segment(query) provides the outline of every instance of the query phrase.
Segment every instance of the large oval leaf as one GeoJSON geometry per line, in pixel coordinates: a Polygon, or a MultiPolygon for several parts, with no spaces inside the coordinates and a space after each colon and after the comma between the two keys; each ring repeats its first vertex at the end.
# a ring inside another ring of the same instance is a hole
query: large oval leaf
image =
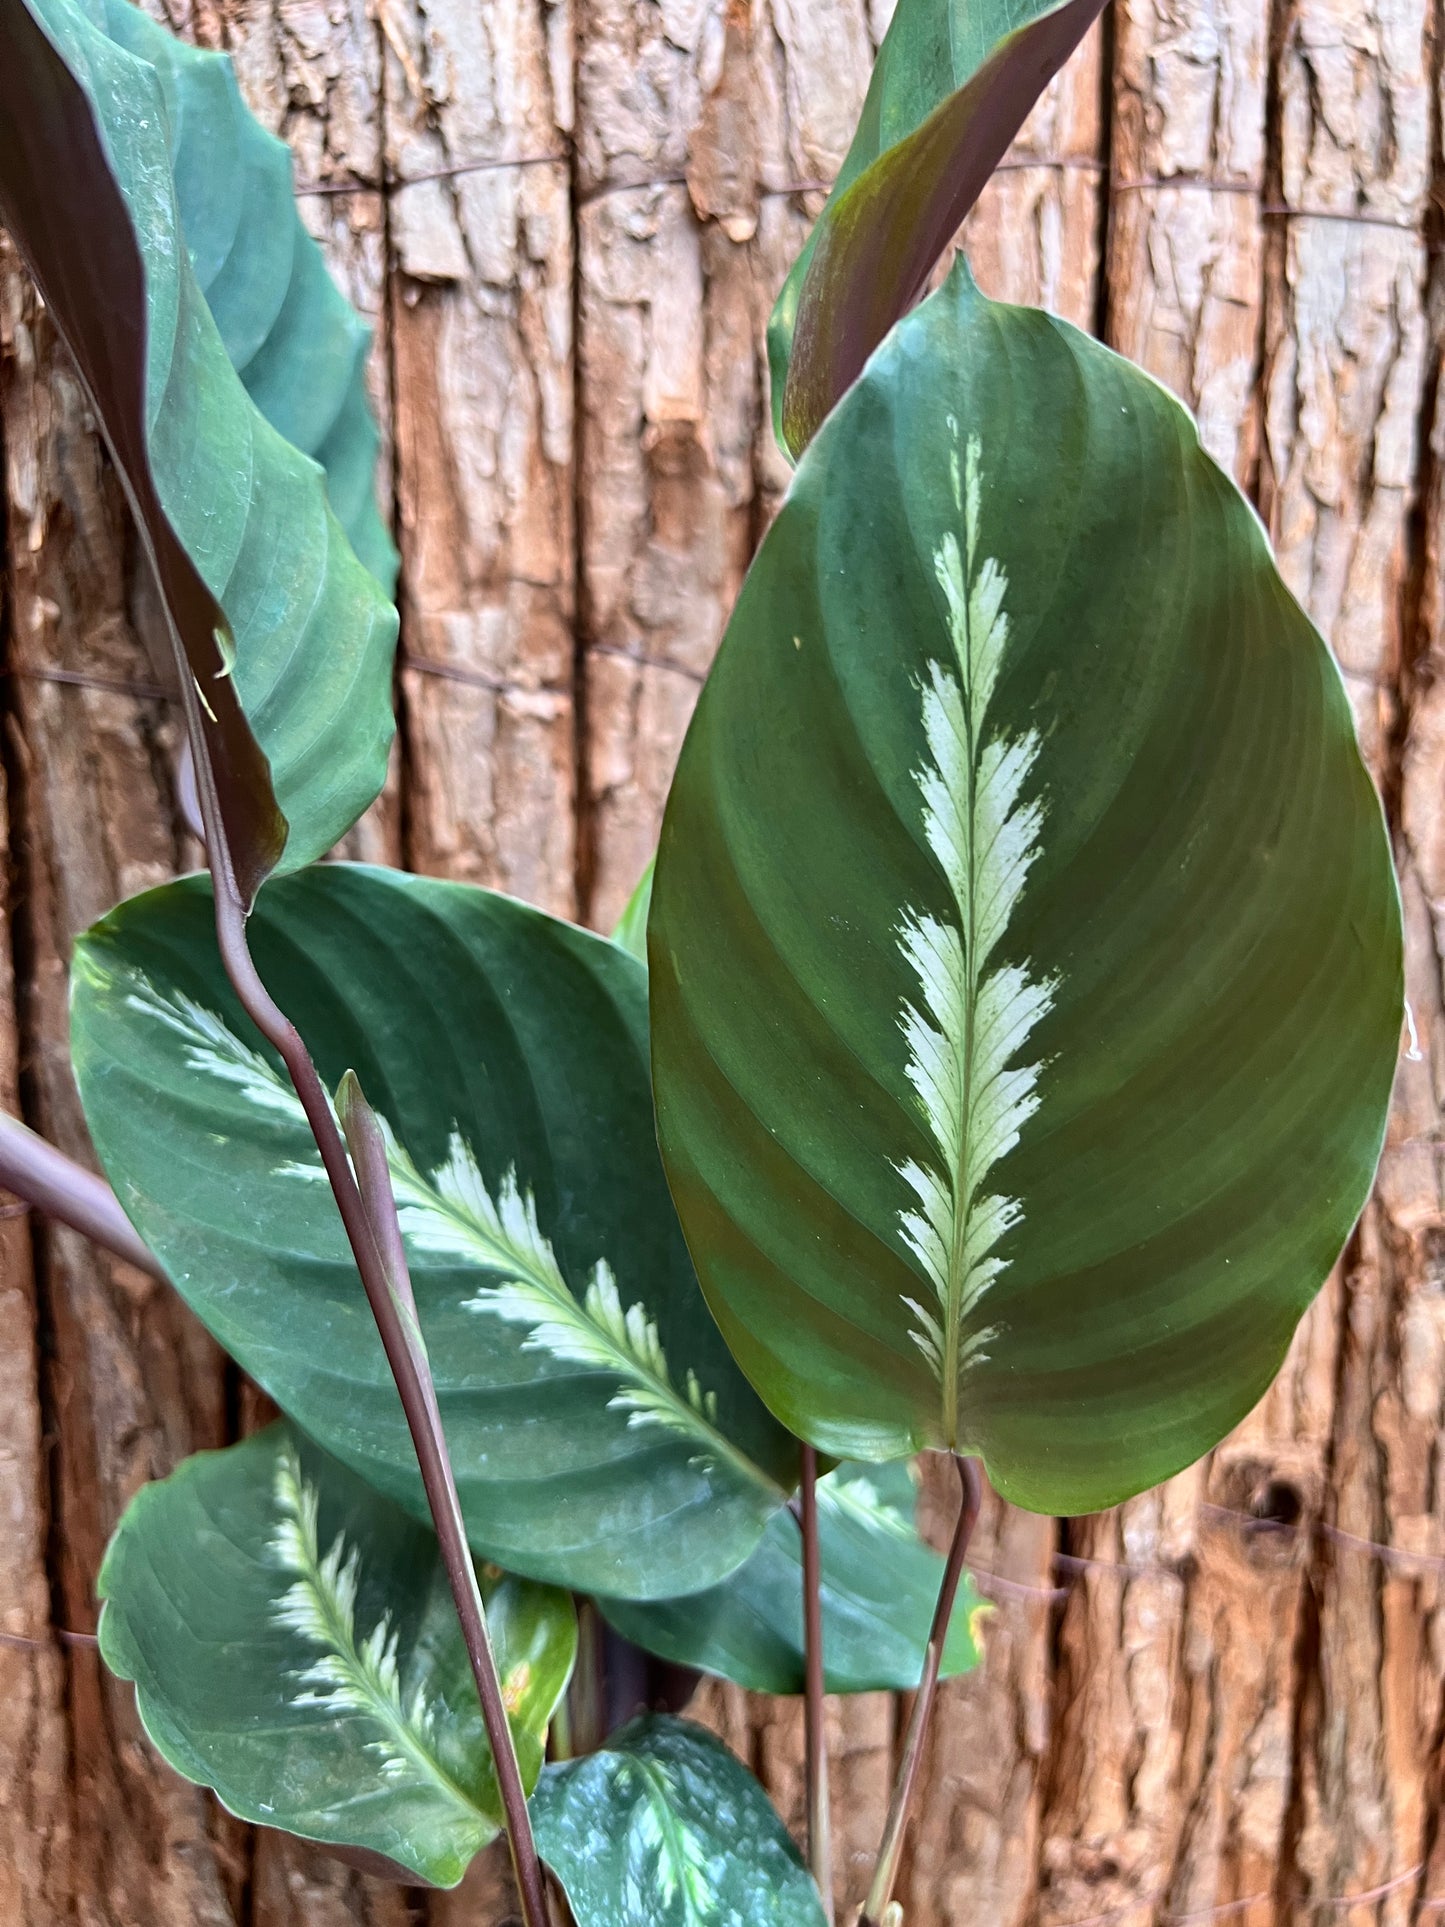
{"type": "Polygon", "coordinates": [[[824,1916],[816,1888],[760,1785],[711,1734],[692,1723],[664,1717],[644,1717],[609,1738],[602,1750],[581,1760],[546,1768],[530,1805],[539,1853],[562,1882],[577,1927],[823,1927],[824,1916]]]}
{"type": "Polygon", "coordinates": [[[739,1360],[784,1422],[827,1451],[878,1458],[937,1444],[981,1452],[1005,1497],[1048,1512],[1091,1511],[1170,1474],[1211,1446],[1259,1398],[1362,1205],[1380,1147],[1402,1016],[1400,913],[1380,808],[1357,752],[1342,684],[1322,642],[1280,582],[1259,524],[1164,389],[1061,321],[983,300],[962,270],[897,330],[811,448],[746,585],[686,742],[665,821],[649,932],[656,1083],[664,1158],[704,1287],[739,1360]]]}
{"type": "MultiPolygon", "coordinates": [[[[921,1541],[915,1529],[913,1483],[904,1463],[865,1467],[845,1462],[818,1482],[825,1680],[829,1693],[916,1689],[944,1570],[944,1561],[921,1541]]],[[[605,1618],[623,1637],[668,1661],[712,1673],[756,1692],[795,1695],[805,1690],[800,1534],[791,1515],[781,1513],[769,1526],[755,1554],[721,1585],[682,1598],[652,1602],[597,1601],[605,1618]]],[[[965,1573],[942,1655],[941,1678],[971,1671],[979,1659],[980,1616],[987,1610],[965,1573]]]]}
{"type": "Polygon", "coordinates": [[[324,477],[259,412],[234,369],[191,267],[176,196],[165,90],[154,68],[108,33],[112,0],[0,0],[6,58],[0,62],[0,214],[25,258],[74,357],[117,462],[155,570],[182,677],[196,680],[229,843],[242,890],[249,898],[274,864],[296,869],[329,849],[382,786],[391,734],[390,671],[397,617],[381,587],[353,554],[327,501],[324,477]]]}
{"type": "Polygon", "coordinates": [[[192,268],[230,360],[256,407],[287,441],[318,462],[325,472],[329,501],[356,555],[391,595],[399,558],[378,510],[375,485],[381,439],[366,391],[365,372],[373,336],[331,278],[319,247],[301,220],[294,200],[291,151],[257,122],[242,100],[229,57],[181,42],[127,0],[105,0],[103,20],[110,37],[153,67],[165,102],[179,218],[192,268]]]}
{"type": "MultiPolygon", "coordinates": [[[[410,1880],[450,1887],[502,1824],[500,1798],[469,1663],[435,1540],[428,1531],[282,1424],[237,1446],[196,1456],[132,1500],[111,1543],[99,1578],[101,1652],[112,1671],[135,1683],[142,1722],[165,1759],[243,1818],[347,1849],[410,1880]]],[[[576,1650],[576,1615],[566,1594],[491,1571],[483,1582],[490,1632],[524,1781],[530,1790],[541,1770],[547,1725],[568,1679],[576,1650]]]]}
{"type": "MultiPolygon", "coordinates": [[[[253,952],[334,1088],[349,1067],[399,1142],[391,1166],[444,1421],[473,1544],[507,1568],[590,1591],[662,1597],[719,1580],[749,1555],[795,1479],[796,1445],[773,1424],[732,1362],[698,1290],[657,1159],[649,1086],[645,970],[620,947],[497,894],[389,871],[330,865],[269,886],[249,927],[253,952]]],[[[74,968],[72,1053],[93,1141],[123,1205],[184,1296],[227,1349],[311,1436],[421,1517],[426,1514],[410,1436],[312,1140],[290,1086],[239,1010],[217,959],[208,886],[193,878],[125,903],[78,942],[74,968]]]]}
{"type": "Polygon", "coordinates": [[[784,452],[796,458],[896,320],[912,305],[1035,103],[1101,12],[1107,0],[899,0],[874,68],[858,128],[821,216],[780,293],[767,330],[775,430],[784,452]]]}

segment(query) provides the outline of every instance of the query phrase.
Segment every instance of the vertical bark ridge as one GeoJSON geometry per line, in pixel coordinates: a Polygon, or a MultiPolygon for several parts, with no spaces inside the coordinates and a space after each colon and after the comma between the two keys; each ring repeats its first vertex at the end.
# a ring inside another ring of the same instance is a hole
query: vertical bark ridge
{"type": "MultiPolygon", "coordinates": [[[[29,1213],[13,1204],[0,1221],[0,1326],[7,1338],[0,1356],[0,1451],[5,1463],[9,1504],[0,1543],[0,1630],[12,1643],[0,1644],[0,1811],[13,1817],[7,1851],[0,1855],[0,1918],[57,1917],[68,1905],[70,1881],[68,1849],[71,1826],[65,1665],[55,1637],[50,1466],[44,1441],[52,1423],[42,1361],[49,1319],[35,1262],[29,1213]]],[[[0,578],[0,644],[7,681],[0,695],[4,735],[0,745],[0,803],[6,863],[0,934],[0,1104],[20,1111],[24,1051],[18,986],[27,980],[30,953],[24,930],[24,854],[16,823],[11,663],[14,611],[9,569],[0,578]]],[[[8,491],[0,491],[0,549],[9,554],[8,491]]],[[[9,471],[0,378],[0,475],[9,471]]],[[[9,338],[11,316],[0,308],[0,345],[9,338]]],[[[6,246],[0,241],[0,274],[14,269],[6,246]]]]}
{"type": "MultiPolygon", "coordinates": [[[[1269,287],[1264,507],[1286,576],[1327,634],[1345,675],[1372,772],[1390,802],[1403,712],[1412,512],[1418,487],[1418,414],[1427,374],[1425,223],[1434,157],[1434,81],[1426,9],[1294,0],[1279,53],[1281,189],[1290,214],[1269,287]]],[[[1440,1688],[1440,1662],[1429,1641],[1436,1582],[1420,1569],[1363,1556],[1352,1542],[1364,1538],[1419,1552],[1441,1540],[1433,1464],[1445,1382],[1430,1358],[1438,1292],[1427,1253],[1440,1228],[1440,1182],[1428,1151],[1438,1120],[1439,955],[1420,878],[1395,824],[1406,918],[1406,989],[1426,1036],[1420,1063],[1402,1062],[1380,1178],[1349,1263],[1324,1522],[1334,1536],[1318,1567],[1319,1666],[1306,1685],[1315,1710],[1299,1769],[1301,1809],[1296,1871],[1298,1904],[1393,1883],[1425,1857],[1424,1795],[1440,1688]]],[[[1410,1919],[1418,1886],[1411,1880],[1353,1913],[1386,1924],[1410,1919]]]]}
{"type": "Polygon", "coordinates": [[[568,0],[502,0],[494,7],[387,0],[382,10],[391,240],[390,313],[394,344],[408,751],[411,761],[408,859],[415,868],[497,886],[567,915],[576,910],[573,535],[572,217],[568,162],[572,84],[568,0]]]}
{"type": "MultiPolygon", "coordinates": [[[[91,1156],[68,1065],[65,965],[71,936],[122,896],[171,875],[179,850],[170,784],[177,734],[170,704],[125,691],[161,680],[131,621],[147,626],[146,587],[136,578],[123,508],[68,362],[18,272],[7,274],[3,392],[12,630],[9,657],[17,837],[23,840],[29,953],[24,1039],[32,1122],[75,1157],[91,1156]],[[56,683],[52,671],[95,673],[95,686],[56,683]]],[[[53,1595],[60,1624],[85,1631],[95,1625],[94,1579],[106,1537],[133,1491],[197,1446],[220,1443],[225,1418],[221,1356],[173,1295],[55,1227],[35,1227],[48,1309],[47,1393],[39,1409],[52,1421],[53,1595]]],[[[177,1781],[143,1742],[131,1691],[104,1677],[94,1650],[73,1646],[65,1649],[68,1789],[73,1818],[67,1862],[69,1916],[85,1922],[135,1917],[165,1927],[228,1925],[237,1884],[237,1834],[201,1794],[177,1781]]]]}

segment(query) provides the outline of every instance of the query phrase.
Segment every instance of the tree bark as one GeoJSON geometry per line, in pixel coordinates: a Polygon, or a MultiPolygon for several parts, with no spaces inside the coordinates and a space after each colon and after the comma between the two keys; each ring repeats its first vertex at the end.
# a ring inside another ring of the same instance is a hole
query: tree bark
{"type": "MultiPolygon", "coordinates": [[[[1039,107],[964,233],[987,291],[1049,306],[1139,361],[1198,411],[1206,444],[1258,503],[1287,577],[1336,650],[1399,854],[1415,1049],[1403,1063],[1377,1196],[1266,1400],[1202,1466],[1109,1515],[1058,1524],[987,1502],[971,1556],[994,1606],[983,1667],[945,1689],[899,1891],[909,1927],[1156,1927],[1220,1915],[1249,1927],[1430,1923],[1445,1900],[1445,1485],[1437,1442],[1445,1412],[1445,977],[1445,329],[1440,0],[1119,0],[1039,107]]],[[[173,0],[170,25],[233,54],[252,106],[294,146],[306,217],[379,337],[372,372],[388,448],[382,481],[402,557],[401,729],[391,784],[346,853],[491,884],[606,928],[652,851],[674,756],[749,558],[787,483],[769,428],[763,331],[772,298],[845,151],[889,0],[173,0]]],[[[505,1864],[488,1854],[454,1896],[382,1887],[282,1837],[243,1829],[161,1765],[87,1644],[103,1542],[136,1486],[259,1417],[259,1406],[173,1296],[66,1235],[14,1211],[0,1217],[0,1447],[8,1476],[0,1533],[0,1918],[45,1927],[469,1927],[510,1917],[505,1864]]],[[[117,899],[196,861],[175,807],[176,714],[134,543],[72,374],[11,253],[0,247],[0,439],[4,468],[4,915],[0,925],[0,1097],[77,1156],[89,1154],[66,1059],[65,969],[71,937],[117,899]]],[[[839,1908],[861,1901],[907,1707],[883,1694],[829,1704],[839,1908]]],[[[803,1828],[801,1707],[710,1684],[696,1708],[765,1779],[790,1825],[803,1828]]],[[[952,1492],[929,1473],[922,1517],[941,1544],[952,1492]]]]}

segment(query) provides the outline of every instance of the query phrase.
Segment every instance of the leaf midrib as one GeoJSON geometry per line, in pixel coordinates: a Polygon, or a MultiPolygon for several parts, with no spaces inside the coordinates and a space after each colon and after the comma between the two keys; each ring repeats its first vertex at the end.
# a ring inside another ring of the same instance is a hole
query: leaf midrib
{"type": "Polygon", "coordinates": [[[669,1380],[656,1373],[618,1343],[607,1329],[592,1316],[567,1285],[559,1264],[555,1276],[537,1263],[533,1254],[503,1238],[497,1238],[474,1217],[440,1193],[407,1158],[405,1167],[392,1164],[393,1174],[426,1188],[437,1212],[450,1220],[467,1239],[494,1255],[486,1268],[517,1276],[515,1281],[536,1287],[556,1308],[561,1318],[585,1330],[588,1341],[607,1349],[618,1379],[639,1384],[663,1398],[707,1450],[727,1459],[745,1478],[784,1502],[788,1494],[753,1460],[690,1403],[669,1380]]]}
{"type": "Polygon", "coordinates": [[[962,707],[967,737],[967,803],[965,827],[968,884],[966,898],[959,906],[962,918],[965,972],[964,1037],[959,1083],[961,1104],[958,1161],[954,1177],[955,1204],[949,1255],[942,1396],[944,1433],[950,1444],[956,1443],[958,1426],[958,1371],[964,1271],[964,1259],[972,1201],[968,1179],[976,1012],[979,972],[975,941],[977,876],[975,844],[980,719],[975,715],[973,615],[974,548],[966,520],[962,594],[964,648],[959,666],[964,699],[962,707]]]}
{"type": "Polygon", "coordinates": [[[333,1654],[341,1660],[357,1689],[368,1702],[369,1716],[392,1735],[422,1772],[434,1781],[439,1791],[485,1825],[493,1825],[493,1819],[451,1775],[439,1759],[424,1744],[384,1691],[378,1687],[360,1654],[354,1628],[347,1628],[337,1608],[331,1590],[323,1582],[318,1563],[307,1548],[305,1567],[297,1574],[320,1606],[333,1654]]]}

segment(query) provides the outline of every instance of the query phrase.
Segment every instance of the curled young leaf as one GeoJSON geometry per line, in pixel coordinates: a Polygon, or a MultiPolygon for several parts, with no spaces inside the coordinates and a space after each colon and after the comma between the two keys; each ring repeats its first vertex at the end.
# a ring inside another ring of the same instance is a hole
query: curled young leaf
{"type": "Polygon", "coordinates": [[[911,307],[1035,103],[1101,12],[1107,0],[900,0],[878,55],[856,134],[822,213],[780,294],[767,330],[775,430],[783,451],[795,460],[897,319],[911,307]]]}
{"type": "Polygon", "coordinates": [[[1325,645],[1281,582],[1259,523],[1163,388],[1060,320],[984,300],[962,270],[897,328],[811,446],[745,587],[686,740],[663,828],[650,928],[654,1071],[664,1162],[705,1291],[742,1366],[784,1423],[825,1451],[881,1459],[931,1445],[980,1454],[1004,1497],[1048,1513],[1090,1512],[1170,1475],[1212,1446],[1261,1396],[1364,1202],[1381,1144],[1402,1019],[1400,910],[1381,809],[1357,750],[1345,692],[1325,645]]]}
{"type": "MultiPolygon", "coordinates": [[[[391,1174],[422,1327],[472,1544],[510,1570],[586,1590],[649,1598],[715,1582],[745,1560],[796,1481],[796,1444],[771,1421],[733,1362],[700,1296],[658,1161],[649,1087],[645,970],[620,947],[492,892],[386,871],[330,864],[269,886],[249,927],[256,962],[296,1019],[331,1089],[352,1069],[391,1137],[391,1174]]],[[[73,980],[72,1052],[92,1137],[120,1200],[182,1294],[225,1346],[310,1436],[420,1516],[424,1504],[411,1439],[310,1134],[291,1086],[240,1012],[217,959],[207,884],[192,878],[125,903],[77,942],[73,980]]]]}
{"type": "MultiPolygon", "coordinates": [[[[429,1532],[283,1424],[239,1445],[197,1455],[132,1500],[112,1540],[99,1578],[101,1653],[114,1673],[135,1683],[141,1719],[165,1759],[243,1818],[347,1850],[372,1870],[436,1886],[452,1886],[501,1826],[501,1807],[477,1695],[436,1543],[429,1532]]],[[[566,1594],[493,1572],[484,1579],[489,1626],[521,1769],[529,1789],[541,1770],[547,1725],[568,1679],[576,1650],[576,1618],[566,1594]]]]}
{"type": "MultiPolygon", "coordinates": [[[[917,1689],[945,1562],[921,1541],[915,1528],[913,1483],[905,1464],[866,1465],[845,1462],[817,1482],[826,1691],[837,1693],[917,1689]]],[[[795,1519],[779,1514],[746,1564],[716,1587],[673,1600],[650,1602],[597,1601],[605,1618],[625,1638],[666,1660],[720,1676],[751,1691],[799,1695],[805,1684],[801,1542],[795,1519]]],[[[988,1610],[965,1575],[943,1652],[940,1677],[949,1678],[971,1670],[980,1659],[981,1617],[988,1610]]]]}
{"type": "Polygon", "coordinates": [[[643,1717],[610,1737],[597,1754],[546,1769],[530,1804],[538,1850],[563,1885],[577,1927],[823,1927],[824,1916],[816,1888],[761,1786],[710,1733],[690,1722],[664,1717],[643,1717]]]}
{"type": "Polygon", "coordinates": [[[654,874],[654,861],[650,860],[626,905],[612,934],[612,939],[642,962],[646,964],[646,937],[654,874]]]}
{"type": "Polygon", "coordinates": [[[177,197],[167,91],[155,67],[129,45],[152,38],[125,0],[0,0],[6,58],[0,64],[0,210],[69,348],[113,453],[155,574],[183,688],[195,692],[195,712],[216,784],[229,855],[243,900],[250,900],[273,867],[298,868],[329,849],[380,789],[392,727],[389,684],[397,617],[380,585],[354,556],[329,506],[323,474],[264,418],[236,373],[191,265],[177,197]]]}

